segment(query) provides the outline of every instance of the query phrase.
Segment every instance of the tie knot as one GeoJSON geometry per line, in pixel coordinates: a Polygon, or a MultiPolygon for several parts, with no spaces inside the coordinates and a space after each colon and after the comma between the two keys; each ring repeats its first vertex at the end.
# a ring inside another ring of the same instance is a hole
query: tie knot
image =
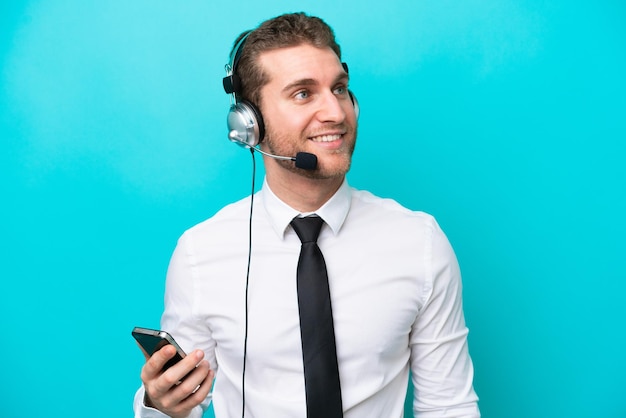
{"type": "Polygon", "coordinates": [[[292,220],[291,224],[295,231],[298,236],[303,244],[309,242],[316,242],[320,232],[323,223],[323,219],[317,216],[309,216],[303,218],[297,217],[292,220]]]}

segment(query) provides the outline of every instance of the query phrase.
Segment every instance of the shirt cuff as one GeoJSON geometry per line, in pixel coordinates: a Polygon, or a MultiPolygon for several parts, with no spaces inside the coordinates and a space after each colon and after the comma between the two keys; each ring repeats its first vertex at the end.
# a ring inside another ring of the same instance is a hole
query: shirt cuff
{"type": "MultiPolygon", "coordinates": [[[[135,410],[134,418],[168,418],[168,416],[157,409],[145,406],[144,401],[145,390],[143,386],[136,392],[134,399],[134,412],[135,410]]],[[[188,418],[202,418],[203,412],[201,406],[196,406],[191,412],[188,416],[188,418]]]]}

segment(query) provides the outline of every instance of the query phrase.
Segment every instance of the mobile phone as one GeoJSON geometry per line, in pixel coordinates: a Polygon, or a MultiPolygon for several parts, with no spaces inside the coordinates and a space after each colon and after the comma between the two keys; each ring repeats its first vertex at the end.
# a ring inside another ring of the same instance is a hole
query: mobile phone
{"type": "Polygon", "coordinates": [[[172,336],[166,331],[150,329],[138,327],[133,328],[132,335],[146,353],[151,356],[157,351],[166,345],[170,344],[176,348],[176,352],[175,356],[166,362],[163,368],[163,372],[178,362],[183,359],[186,355],[185,353],[176,342],[172,336]]]}

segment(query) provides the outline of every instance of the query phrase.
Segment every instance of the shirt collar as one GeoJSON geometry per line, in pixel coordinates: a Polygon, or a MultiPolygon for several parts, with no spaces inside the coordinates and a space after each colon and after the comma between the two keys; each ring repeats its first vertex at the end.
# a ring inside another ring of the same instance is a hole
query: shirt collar
{"type": "MultiPolygon", "coordinates": [[[[320,208],[314,213],[322,218],[336,236],[339,232],[346,218],[350,208],[351,198],[351,189],[346,180],[344,179],[343,183],[334,195],[320,208]]],[[[265,178],[261,192],[263,205],[267,213],[268,218],[277,235],[283,238],[284,234],[292,219],[300,215],[310,215],[308,214],[303,214],[292,208],[277,197],[270,188],[265,178]]]]}

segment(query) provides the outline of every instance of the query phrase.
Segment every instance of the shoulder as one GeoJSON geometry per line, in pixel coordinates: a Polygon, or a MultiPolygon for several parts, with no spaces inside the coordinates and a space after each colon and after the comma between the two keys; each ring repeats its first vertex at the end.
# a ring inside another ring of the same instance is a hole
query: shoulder
{"type": "Polygon", "coordinates": [[[402,205],[393,199],[379,197],[368,191],[356,189],[352,188],[352,200],[351,211],[364,216],[379,217],[381,221],[394,221],[401,224],[409,224],[420,225],[431,228],[438,228],[437,220],[430,214],[422,211],[410,209],[402,205]]]}
{"type": "Polygon", "coordinates": [[[249,218],[250,208],[250,195],[240,200],[229,204],[223,207],[210,217],[186,230],[180,239],[193,239],[193,237],[201,237],[206,240],[212,237],[219,237],[223,239],[228,236],[233,235],[229,232],[235,233],[241,229],[247,227],[249,218]]]}
{"type": "Polygon", "coordinates": [[[375,231],[376,236],[393,237],[397,241],[402,242],[406,245],[415,244],[432,248],[439,248],[448,253],[450,244],[447,237],[434,216],[423,211],[409,209],[393,199],[379,197],[368,191],[353,189],[350,212],[346,220],[346,226],[351,229],[375,231]]]}

